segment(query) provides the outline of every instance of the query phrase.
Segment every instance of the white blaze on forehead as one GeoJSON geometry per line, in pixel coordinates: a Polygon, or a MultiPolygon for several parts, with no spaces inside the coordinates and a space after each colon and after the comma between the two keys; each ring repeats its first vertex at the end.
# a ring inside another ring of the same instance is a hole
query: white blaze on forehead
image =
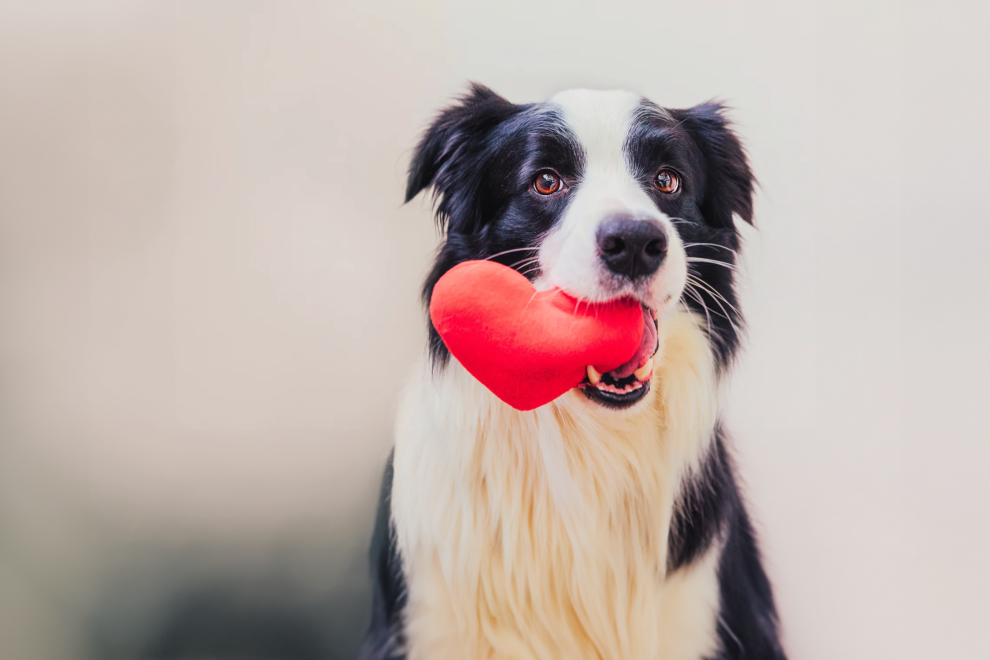
{"type": "Polygon", "coordinates": [[[581,144],[586,156],[586,176],[591,173],[587,170],[602,170],[616,174],[627,172],[627,163],[624,147],[632,119],[643,100],[639,95],[624,91],[603,91],[577,89],[560,92],[548,101],[561,108],[566,122],[581,144]]]}

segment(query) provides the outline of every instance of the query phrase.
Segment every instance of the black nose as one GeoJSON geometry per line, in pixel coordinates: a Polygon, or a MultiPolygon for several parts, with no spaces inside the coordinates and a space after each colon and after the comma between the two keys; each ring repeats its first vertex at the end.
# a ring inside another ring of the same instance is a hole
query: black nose
{"type": "Polygon", "coordinates": [[[605,220],[598,229],[596,237],[601,259],[612,273],[633,279],[650,275],[656,272],[665,258],[668,244],[667,236],[662,227],[650,220],[639,220],[626,217],[619,217],[605,220]]]}

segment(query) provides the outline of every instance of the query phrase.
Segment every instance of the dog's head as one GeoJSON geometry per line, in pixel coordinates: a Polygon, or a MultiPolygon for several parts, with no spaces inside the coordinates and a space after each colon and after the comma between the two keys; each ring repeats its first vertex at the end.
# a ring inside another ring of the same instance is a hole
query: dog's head
{"type": "MultiPolygon", "coordinates": [[[[426,187],[434,187],[437,222],[447,235],[423,290],[428,305],[436,281],[455,264],[471,259],[492,259],[521,271],[540,288],[560,287],[579,299],[598,302],[624,297],[635,297],[644,307],[645,345],[629,364],[602,376],[591,370],[583,389],[592,400],[613,407],[628,407],[642,399],[648,389],[650,359],[657,347],[656,319],[684,305],[703,319],[719,368],[729,363],[737,347],[741,322],[732,281],[739,241],[733,214],[751,223],[753,179],[740,143],[730,129],[721,105],[712,102],[684,110],[667,110],[629,92],[573,90],[560,93],[542,104],[514,105],[485,87],[475,85],[461,101],[440,113],[419,144],[411,164],[406,197],[408,202],[426,187]]],[[[430,336],[432,358],[442,365],[449,357],[442,341],[431,325],[430,336]]]]}

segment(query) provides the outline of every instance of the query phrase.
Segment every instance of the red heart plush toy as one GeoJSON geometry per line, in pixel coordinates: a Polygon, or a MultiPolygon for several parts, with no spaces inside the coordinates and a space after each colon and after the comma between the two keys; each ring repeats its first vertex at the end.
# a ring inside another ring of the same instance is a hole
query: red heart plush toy
{"type": "Polygon", "coordinates": [[[643,311],[639,303],[628,298],[599,305],[581,302],[559,289],[538,292],[526,277],[509,267],[490,261],[469,261],[457,265],[440,278],[433,290],[430,306],[431,320],[448,349],[467,370],[499,398],[518,410],[531,410],[547,403],[580,384],[590,364],[603,374],[623,365],[636,354],[644,333],[643,311]]]}

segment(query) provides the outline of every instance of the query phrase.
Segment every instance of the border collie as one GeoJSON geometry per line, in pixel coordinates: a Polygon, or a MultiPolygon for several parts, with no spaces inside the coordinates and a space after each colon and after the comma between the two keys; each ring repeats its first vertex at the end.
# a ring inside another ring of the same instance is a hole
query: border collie
{"type": "Polygon", "coordinates": [[[421,141],[411,163],[405,201],[432,187],[437,221],[445,236],[423,290],[427,305],[437,279],[464,260],[492,259],[523,272],[539,289],[561,287],[580,299],[597,302],[629,296],[642,303],[647,341],[629,363],[604,375],[589,367],[583,384],[534,411],[520,412],[501,402],[459,365],[431,325],[428,350],[399,407],[394,450],[387,465],[371,553],[374,577],[373,620],[360,657],[367,659],[448,660],[633,660],[743,658],[784,658],[771,590],[739,489],[719,413],[719,386],[739,347],[742,320],[733,281],[740,240],[733,216],[752,223],[753,178],[743,150],[717,102],[672,111],[628,92],[570,90],[541,103],[517,105],[476,84],[465,97],[440,113],[421,141]]]}

